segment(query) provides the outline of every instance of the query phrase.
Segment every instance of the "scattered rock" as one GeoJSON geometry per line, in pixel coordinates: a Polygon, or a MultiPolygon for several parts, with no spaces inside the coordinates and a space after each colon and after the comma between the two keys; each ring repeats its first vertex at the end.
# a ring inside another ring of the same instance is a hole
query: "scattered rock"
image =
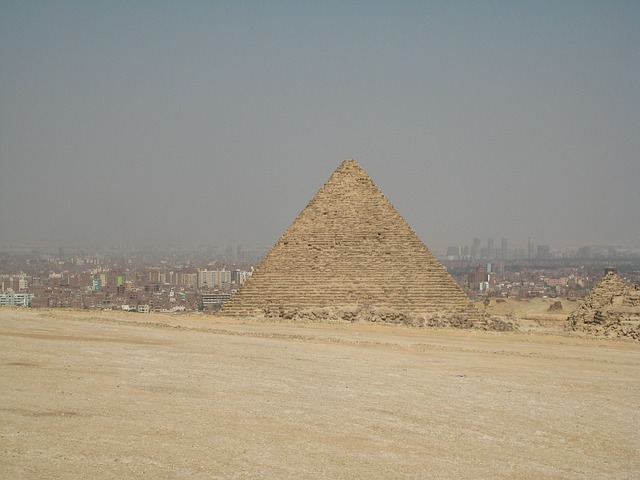
{"type": "Polygon", "coordinates": [[[276,315],[272,310],[267,317],[300,322],[320,322],[376,323],[402,325],[417,327],[453,328],[474,329],[489,331],[513,331],[518,329],[515,319],[509,317],[502,319],[487,313],[474,312],[468,313],[457,313],[441,312],[423,315],[417,315],[386,308],[377,307],[361,308],[328,307],[317,309],[296,309],[288,311],[281,309],[276,315]]]}

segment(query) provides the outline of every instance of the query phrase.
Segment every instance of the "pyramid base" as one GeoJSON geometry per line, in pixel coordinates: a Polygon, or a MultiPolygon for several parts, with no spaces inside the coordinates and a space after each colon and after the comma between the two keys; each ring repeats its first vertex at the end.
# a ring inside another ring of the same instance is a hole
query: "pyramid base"
{"type": "Polygon", "coordinates": [[[282,308],[276,309],[267,309],[263,312],[243,315],[239,315],[258,319],[288,321],[307,323],[319,322],[374,323],[404,325],[418,327],[453,328],[472,329],[496,331],[513,331],[518,329],[517,324],[478,311],[472,307],[464,311],[454,312],[440,312],[420,314],[409,313],[381,307],[372,307],[366,308],[354,306],[330,307],[286,310],[282,308]]]}

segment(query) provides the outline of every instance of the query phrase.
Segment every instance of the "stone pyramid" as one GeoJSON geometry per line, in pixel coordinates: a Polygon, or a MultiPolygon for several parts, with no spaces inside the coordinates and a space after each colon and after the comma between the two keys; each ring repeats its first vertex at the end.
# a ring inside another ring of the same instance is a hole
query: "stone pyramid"
{"type": "Polygon", "coordinates": [[[570,314],[565,324],[565,330],[586,332],[597,336],[620,337],[628,337],[640,341],[640,291],[637,286],[628,285],[616,272],[608,272],[601,281],[578,305],[570,314]]]}
{"type": "Polygon", "coordinates": [[[306,318],[321,318],[321,312],[341,311],[340,318],[352,318],[358,312],[384,312],[384,320],[396,316],[423,316],[460,314],[477,316],[478,312],[463,291],[433,255],[355,160],[345,160],[334,173],[275,245],[250,278],[224,307],[222,314],[237,316],[270,316],[290,318],[307,314],[306,318]]]}

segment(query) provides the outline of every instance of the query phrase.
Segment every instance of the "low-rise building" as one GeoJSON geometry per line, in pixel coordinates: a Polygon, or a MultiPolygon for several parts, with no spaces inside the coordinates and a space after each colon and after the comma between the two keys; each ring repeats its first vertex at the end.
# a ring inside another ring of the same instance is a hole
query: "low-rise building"
{"type": "Polygon", "coordinates": [[[14,292],[11,288],[5,292],[0,294],[0,306],[15,306],[30,307],[32,301],[34,297],[34,293],[22,292],[14,292]]]}

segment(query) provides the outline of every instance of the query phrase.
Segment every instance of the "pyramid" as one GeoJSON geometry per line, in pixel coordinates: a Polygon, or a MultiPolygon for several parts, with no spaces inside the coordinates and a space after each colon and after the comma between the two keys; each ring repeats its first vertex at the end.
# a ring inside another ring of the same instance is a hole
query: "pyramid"
{"type": "Polygon", "coordinates": [[[386,312],[386,316],[424,316],[462,314],[478,314],[467,296],[355,160],[346,160],[338,168],[275,245],[247,281],[224,307],[222,314],[236,316],[271,316],[291,318],[304,312],[312,312],[312,319],[319,311],[340,310],[347,316],[364,311],[386,312]]]}
{"type": "Polygon", "coordinates": [[[617,273],[611,271],[606,274],[602,280],[578,305],[571,313],[565,323],[565,330],[585,332],[596,336],[619,337],[625,337],[640,340],[640,291],[638,287],[627,284],[617,273]]]}

